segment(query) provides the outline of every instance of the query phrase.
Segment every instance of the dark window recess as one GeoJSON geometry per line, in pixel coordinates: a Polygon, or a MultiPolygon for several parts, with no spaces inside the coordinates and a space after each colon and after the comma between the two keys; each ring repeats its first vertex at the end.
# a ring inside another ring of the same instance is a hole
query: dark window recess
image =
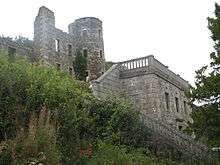
{"type": "Polygon", "coordinates": [[[83,56],[86,57],[88,56],[88,52],[87,49],[84,49],[83,52],[83,56]]]}
{"type": "Polygon", "coordinates": [[[187,104],[185,100],[184,103],[184,111],[187,115],[187,105],[185,104],[187,104]]]}
{"type": "Polygon", "coordinates": [[[179,100],[176,96],[175,99],[176,111],[179,112],[179,100]]]}
{"type": "Polygon", "coordinates": [[[61,69],[61,64],[60,63],[56,63],[56,67],[58,71],[59,70],[61,69]]]}
{"type": "Polygon", "coordinates": [[[73,70],[70,66],[69,68],[69,74],[72,75],[73,74],[73,70]]]}
{"type": "Polygon", "coordinates": [[[169,101],[170,103],[169,98],[169,93],[165,92],[165,98],[167,111],[169,108],[169,101]]]}
{"type": "Polygon", "coordinates": [[[100,51],[100,58],[104,57],[103,56],[103,53],[101,49],[100,51]]]}
{"type": "Polygon", "coordinates": [[[72,45],[70,44],[68,44],[68,55],[71,56],[72,56],[72,45]]]}
{"type": "Polygon", "coordinates": [[[16,53],[16,49],[11,47],[8,47],[8,54],[10,58],[12,57],[13,59],[16,53]]]}
{"type": "Polygon", "coordinates": [[[55,41],[55,50],[56,52],[60,52],[60,41],[61,40],[57,39],[55,41]]]}
{"type": "Polygon", "coordinates": [[[89,74],[89,72],[87,70],[85,76],[86,74],[86,78],[89,74]]]}
{"type": "Polygon", "coordinates": [[[181,130],[182,130],[182,126],[178,126],[178,129],[181,130]]]}
{"type": "Polygon", "coordinates": [[[82,32],[83,37],[87,37],[88,35],[87,29],[83,29],[82,32]]]}
{"type": "Polygon", "coordinates": [[[98,33],[100,39],[101,37],[101,30],[99,28],[98,33]]]}

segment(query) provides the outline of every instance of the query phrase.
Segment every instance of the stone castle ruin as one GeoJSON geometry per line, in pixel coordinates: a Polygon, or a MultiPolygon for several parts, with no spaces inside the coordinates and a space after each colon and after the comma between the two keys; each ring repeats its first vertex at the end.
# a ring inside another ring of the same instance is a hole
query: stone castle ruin
{"type": "Polygon", "coordinates": [[[90,80],[96,79],[102,75],[105,71],[105,67],[104,63],[105,61],[104,52],[104,48],[102,30],[102,22],[98,19],[93,17],[89,17],[81,18],[76,20],[68,26],[69,31],[66,33],[55,27],[55,17],[53,12],[45,7],[41,7],[37,16],[34,23],[34,51],[39,59],[43,59],[45,62],[58,67],[63,70],[68,70],[73,73],[73,66],[74,56],[77,50],[81,51],[84,56],[87,57],[88,65],[88,76],[90,80]]]}
{"type": "Polygon", "coordinates": [[[0,38],[0,51],[7,51],[9,55],[22,54],[28,58],[41,60],[47,65],[51,65],[55,66],[59,69],[67,71],[74,76],[74,63],[76,52],[80,51],[84,57],[86,57],[88,62],[87,67],[88,78],[95,96],[101,98],[108,96],[109,94],[129,98],[133,103],[135,109],[141,112],[144,123],[153,130],[156,136],[166,139],[166,143],[171,146],[177,148],[187,156],[202,157],[209,151],[205,146],[194,141],[191,137],[184,134],[180,131],[186,128],[188,122],[193,122],[190,116],[191,110],[185,93],[189,87],[189,83],[170,70],[151,55],[144,57],[117,63],[113,65],[110,69],[105,72],[105,58],[103,38],[102,21],[97,18],[91,17],[80,18],[69,24],[67,33],[55,27],[55,17],[53,12],[46,7],[42,6],[39,10],[34,22],[34,37],[32,46],[28,47],[25,45],[19,44],[5,38],[0,38]]]}

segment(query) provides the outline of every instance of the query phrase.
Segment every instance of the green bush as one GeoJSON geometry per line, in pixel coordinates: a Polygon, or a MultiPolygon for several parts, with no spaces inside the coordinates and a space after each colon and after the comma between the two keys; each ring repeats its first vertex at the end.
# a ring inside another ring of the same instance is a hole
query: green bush
{"type": "Polygon", "coordinates": [[[37,117],[33,114],[28,125],[28,131],[29,132],[25,133],[23,128],[19,133],[18,131],[16,138],[12,140],[8,140],[2,143],[2,148],[0,152],[0,160],[1,164],[10,164],[14,165],[33,164],[37,164],[41,163],[45,165],[58,165],[60,161],[60,154],[58,150],[56,134],[55,133],[55,128],[50,119],[50,115],[49,111],[43,110],[42,112],[41,110],[39,117],[37,117]]]}
{"type": "Polygon", "coordinates": [[[162,165],[163,163],[154,158],[149,155],[144,154],[144,151],[142,150],[135,150],[128,152],[127,148],[122,146],[117,146],[101,142],[98,143],[98,148],[94,156],[88,161],[90,165],[116,165],[114,164],[121,165],[156,165],[154,164],[162,165]]]}
{"type": "Polygon", "coordinates": [[[56,70],[54,67],[46,67],[35,64],[29,64],[23,60],[15,59],[12,63],[4,56],[0,56],[0,141],[2,144],[0,147],[0,161],[21,164],[25,162],[35,161],[39,161],[39,153],[43,153],[43,157],[47,156],[43,164],[58,164],[58,162],[66,165],[79,164],[98,161],[111,162],[132,164],[150,161],[142,152],[136,151],[139,147],[147,151],[147,144],[146,142],[151,135],[150,130],[147,129],[140,120],[139,115],[127,101],[111,97],[101,100],[98,99],[93,96],[88,84],[84,82],[75,80],[65,72],[56,70]],[[30,124],[29,121],[36,121],[31,118],[32,114],[40,116],[42,108],[50,109],[50,120],[53,121],[52,127],[50,122],[44,126],[36,124],[30,124]],[[80,156],[80,149],[92,145],[94,150],[92,158],[80,156]],[[19,133],[22,128],[24,132],[30,133],[28,135],[19,133]],[[38,130],[32,131],[32,125],[38,130]],[[30,138],[30,134],[34,134],[35,138],[30,138]],[[121,155],[116,157],[115,153],[121,155]],[[19,155],[15,159],[14,155],[19,155]],[[124,146],[123,148],[117,146],[124,146]]]}
{"type": "Polygon", "coordinates": [[[45,107],[51,111],[51,118],[54,119],[57,133],[58,140],[60,145],[60,149],[62,152],[62,158],[69,159],[69,155],[72,154],[73,148],[76,153],[75,144],[77,143],[78,133],[76,124],[81,116],[77,116],[77,107],[79,109],[82,99],[91,96],[91,92],[87,84],[75,80],[65,72],[57,71],[55,68],[51,67],[46,68],[42,66],[28,64],[25,60],[20,59],[13,62],[9,62],[6,56],[0,56],[0,114],[0,141],[2,141],[15,138],[17,131],[21,128],[27,129],[31,112],[38,114],[43,107],[45,107]]]}

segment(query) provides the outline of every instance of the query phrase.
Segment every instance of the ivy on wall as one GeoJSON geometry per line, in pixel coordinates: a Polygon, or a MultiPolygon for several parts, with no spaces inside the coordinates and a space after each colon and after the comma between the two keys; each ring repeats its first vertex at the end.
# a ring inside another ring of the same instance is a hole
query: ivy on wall
{"type": "Polygon", "coordinates": [[[73,64],[75,73],[76,79],[83,81],[86,81],[86,78],[88,74],[87,73],[87,58],[84,56],[82,54],[80,50],[77,50],[76,53],[75,60],[73,64]]]}

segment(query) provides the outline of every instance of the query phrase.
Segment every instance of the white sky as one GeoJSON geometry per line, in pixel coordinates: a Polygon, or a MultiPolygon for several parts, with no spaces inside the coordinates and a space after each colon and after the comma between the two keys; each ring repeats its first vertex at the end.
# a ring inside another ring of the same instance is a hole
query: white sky
{"type": "Polygon", "coordinates": [[[207,17],[213,15],[215,2],[220,3],[220,0],[61,0],[0,0],[0,34],[12,37],[22,35],[31,39],[33,38],[33,22],[40,6],[44,5],[55,12],[56,23],[56,27],[66,31],[69,23],[80,17],[91,16],[100,18],[103,22],[104,35],[105,53],[106,60],[115,62],[153,54],[156,58],[164,64],[169,66],[170,69],[192,83],[194,82],[195,70],[199,69],[202,65],[209,63],[209,55],[213,49],[213,43],[210,37],[210,33],[207,27],[207,17]]]}

